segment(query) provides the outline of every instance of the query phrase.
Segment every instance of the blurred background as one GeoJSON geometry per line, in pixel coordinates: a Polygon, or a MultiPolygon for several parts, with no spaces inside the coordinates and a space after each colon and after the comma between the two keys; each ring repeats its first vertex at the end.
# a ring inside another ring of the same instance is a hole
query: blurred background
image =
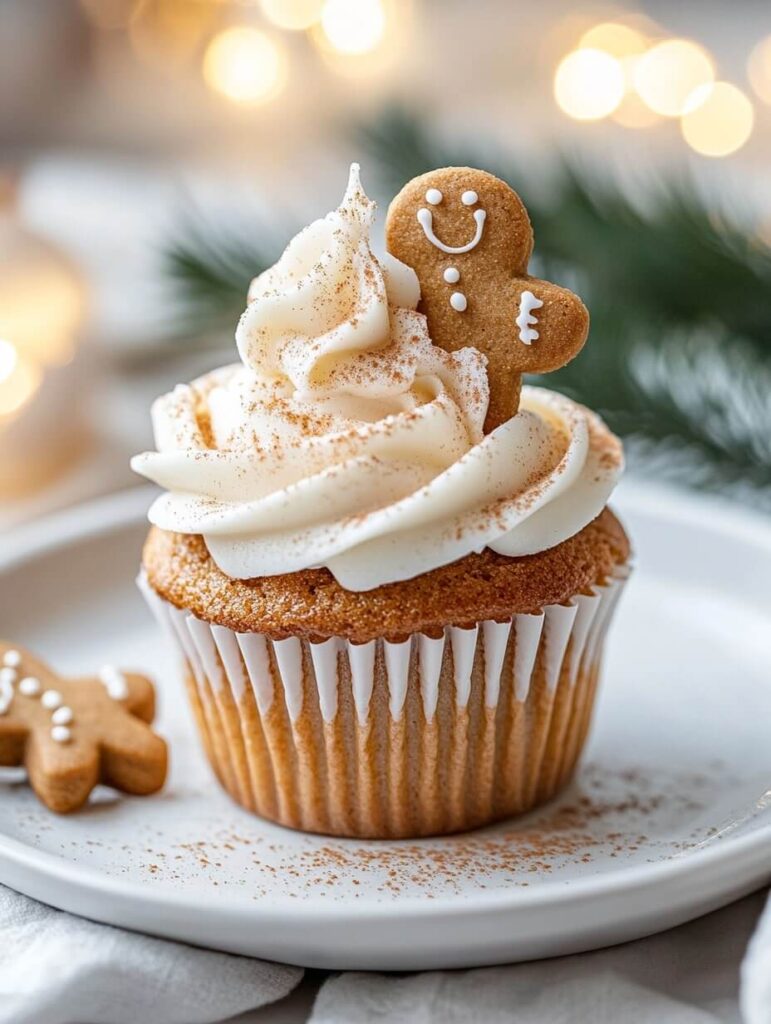
{"type": "Polygon", "coordinates": [[[173,383],[235,358],[233,332],[249,279],[273,261],[296,229],[338,205],[351,159],[360,160],[365,187],[382,205],[413,175],[448,162],[483,166],[503,176],[523,195],[535,226],[535,272],[579,290],[593,314],[590,344],[574,363],[547,381],[600,410],[627,442],[631,472],[723,494],[771,510],[771,11],[767,1],[602,4],[545,0],[530,5],[509,0],[0,0],[0,529],[88,496],[131,485],[127,456],[150,445],[149,401],[173,383]]]}

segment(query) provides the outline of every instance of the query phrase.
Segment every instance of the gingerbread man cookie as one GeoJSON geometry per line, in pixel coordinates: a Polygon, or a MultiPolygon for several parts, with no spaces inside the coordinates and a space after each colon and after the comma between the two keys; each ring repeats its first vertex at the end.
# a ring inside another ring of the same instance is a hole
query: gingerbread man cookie
{"type": "Polygon", "coordinates": [[[487,355],[491,398],[484,430],[488,432],[517,413],[522,374],[547,372],[563,366],[580,351],[588,335],[589,314],[580,299],[565,288],[528,276],[527,268],[533,245],[533,232],[522,200],[505,182],[486,172],[470,168],[444,168],[419,176],[407,184],[389,206],[385,237],[390,253],[416,270],[421,289],[420,311],[426,315],[432,342],[450,351],[471,345],[487,355]]]}
{"type": "Polygon", "coordinates": [[[150,729],[155,702],[153,685],[144,677],[105,666],[96,678],[63,679],[42,662],[16,646],[0,641],[0,766],[25,766],[33,790],[44,804],[57,813],[67,813],[84,805],[96,783],[102,783],[131,794],[144,795],[158,791],[165,781],[167,766],[167,744],[150,729]]]}

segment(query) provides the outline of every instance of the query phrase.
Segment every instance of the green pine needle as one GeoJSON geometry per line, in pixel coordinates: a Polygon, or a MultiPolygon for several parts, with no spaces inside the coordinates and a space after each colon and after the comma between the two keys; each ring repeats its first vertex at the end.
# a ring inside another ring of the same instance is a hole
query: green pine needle
{"type": "Polygon", "coordinates": [[[274,263],[282,251],[282,243],[275,239],[275,227],[269,228],[254,222],[249,231],[242,225],[216,226],[194,220],[188,215],[187,222],[163,251],[164,270],[177,300],[174,332],[181,338],[201,338],[221,332],[231,334],[245,306],[247,292],[251,280],[274,263]]]}

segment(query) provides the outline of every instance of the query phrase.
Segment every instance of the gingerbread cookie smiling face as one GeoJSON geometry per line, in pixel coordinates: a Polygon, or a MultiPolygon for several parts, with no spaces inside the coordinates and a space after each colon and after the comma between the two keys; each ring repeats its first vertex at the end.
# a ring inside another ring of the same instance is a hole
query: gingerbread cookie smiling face
{"type": "Polygon", "coordinates": [[[149,728],[155,705],[153,685],[143,676],[123,672],[106,665],[95,678],[63,679],[27,651],[0,641],[0,766],[25,766],[32,789],[43,803],[55,812],[66,813],[82,807],[95,785],[101,782],[128,793],[143,795],[158,791],[165,781],[167,765],[166,743],[149,728]]]}
{"type": "Polygon", "coordinates": [[[419,310],[425,314],[433,343],[450,351],[472,345],[487,356],[491,398],[485,426],[487,433],[517,413],[522,374],[547,372],[563,366],[579,352],[588,334],[589,315],[579,298],[565,288],[528,276],[527,267],[534,243],[529,217],[518,195],[506,183],[486,172],[469,168],[443,168],[411,180],[391,203],[385,225],[388,252],[415,269],[422,289],[419,310]]]}

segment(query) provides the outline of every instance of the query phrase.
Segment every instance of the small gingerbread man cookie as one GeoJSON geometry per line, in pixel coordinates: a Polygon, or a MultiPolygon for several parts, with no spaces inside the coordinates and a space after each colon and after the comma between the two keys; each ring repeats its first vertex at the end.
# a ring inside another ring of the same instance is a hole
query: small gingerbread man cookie
{"type": "Polygon", "coordinates": [[[167,766],[167,744],[150,729],[155,702],[153,685],[144,677],[105,666],[96,678],[65,679],[56,675],[42,662],[16,646],[0,641],[0,766],[25,766],[33,790],[42,802],[54,812],[67,813],[84,805],[95,785],[100,782],[130,794],[143,795],[158,791],[165,781],[167,766]]]}
{"type": "Polygon", "coordinates": [[[518,195],[503,181],[484,171],[468,168],[444,168],[419,176],[407,184],[389,206],[385,237],[389,252],[415,270],[422,288],[419,310],[426,315],[432,342],[450,351],[471,345],[487,355],[491,398],[484,430],[490,431],[517,413],[522,374],[547,372],[563,366],[580,351],[588,335],[589,315],[581,300],[565,288],[528,276],[527,268],[533,245],[533,234],[527,212],[518,195]]]}

